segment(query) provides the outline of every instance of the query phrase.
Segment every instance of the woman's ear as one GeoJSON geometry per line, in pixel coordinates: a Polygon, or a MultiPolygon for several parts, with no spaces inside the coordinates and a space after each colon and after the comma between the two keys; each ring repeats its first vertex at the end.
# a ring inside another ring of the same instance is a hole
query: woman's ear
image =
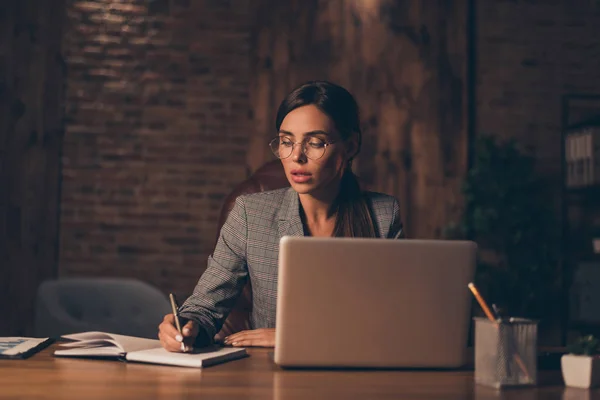
{"type": "Polygon", "coordinates": [[[359,151],[359,138],[357,133],[353,133],[349,139],[345,141],[345,148],[346,156],[347,160],[351,160],[354,159],[357,155],[359,151]]]}

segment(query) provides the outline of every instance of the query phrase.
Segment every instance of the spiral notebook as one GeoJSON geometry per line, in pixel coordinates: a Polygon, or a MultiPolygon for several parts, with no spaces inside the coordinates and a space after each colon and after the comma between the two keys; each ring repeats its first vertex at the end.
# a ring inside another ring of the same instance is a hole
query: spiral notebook
{"type": "Polygon", "coordinates": [[[234,360],[247,356],[246,348],[234,348],[214,346],[196,349],[189,353],[180,353],[170,352],[164,349],[158,340],[148,339],[102,332],[85,332],[75,334],[65,335],[61,337],[72,341],[60,345],[62,349],[54,351],[54,355],[58,357],[113,358],[128,361],[196,368],[201,368],[234,360]]]}

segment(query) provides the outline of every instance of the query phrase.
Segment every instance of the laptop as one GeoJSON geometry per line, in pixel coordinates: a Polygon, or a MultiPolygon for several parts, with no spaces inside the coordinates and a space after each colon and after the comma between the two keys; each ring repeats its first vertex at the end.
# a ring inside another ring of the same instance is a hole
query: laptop
{"type": "Polygon", "coordinates": [[[276,332],[274,362],[281,367],[422,368],[457,368],[467,364],[467,345],[471,311],[471,294],[467,286],[474,278],[477,245],[470,241],[401,239],[288,237],[280,239],[276,332]]]}

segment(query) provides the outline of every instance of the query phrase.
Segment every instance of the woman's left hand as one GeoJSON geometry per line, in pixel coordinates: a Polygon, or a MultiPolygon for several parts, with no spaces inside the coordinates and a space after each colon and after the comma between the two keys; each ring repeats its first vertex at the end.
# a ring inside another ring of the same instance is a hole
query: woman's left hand
{"type": "Polygon", "coordinates": [[[263,329],[250,330],[246,330],[232,334],[224,339],[224,344],[236,347],[275,347],[275,328],[261,328],[263,329]]]}

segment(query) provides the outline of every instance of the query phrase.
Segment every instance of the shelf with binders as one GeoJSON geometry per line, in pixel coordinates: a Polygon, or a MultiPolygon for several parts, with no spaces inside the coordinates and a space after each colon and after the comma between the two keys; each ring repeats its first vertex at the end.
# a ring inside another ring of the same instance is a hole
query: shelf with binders
{"type": "Polygon", "coordinates": [[[580,196],[581,200],[592,201],[596,201],[600,202],[600,184],[593,184],[593,185],[577,187],[569,187],[565,188],[566,193],[570,195],[576,196],[580,196]]]}
{"type": "Polygon", "coordinates": [[[600,334],[600,292],[598,288],[600,285],[600,260],[595,261],[580,261],[577,265],[572,281],[569,302],[569,316],[570,314],[569,326],[570,330],[579,332],[579,334],[600,334]]]}
{"type": "Polygon", "coordinates": [[[579,222],[581,224],[572,224],[569,237],[567,237],[567,244],[569,251],[569,267],[572,272],[570,276],[569,307],[569,329],[580,334],[600,334],[600,227],[598,213],[584,215],[588,216],[579,222]]]}
{"type": "Polygon", "coordinates": [[[568,228],[567,235],[563,238],[568,252],[568,260],[573,263],[588,261],[600,262],[600,208],[597,204],[594,208],[590,203],[585,205],[572,205],[568,207],[566,216],[567,218],[565,222],[568,228]]]}
{"type": "Polygon", "coordinates": [[[597,194],[600,183],[600,123],[595,120],[593,122],[574,125],[565,130],[563,140],[563,153],[565,170],[564,177],[564,186],[567,191],[575,193],[583,193],[588,192],[597,194]]]}
{"type": "Polygon", "coordinates": [[[569,306],[565,321],[568,331],[580,333],[592,333],[600,334],[600,118],[597,118],[566,127],[563,131],[563,150],[562,154],[563,168],[563,258],[563,276],[569,296],[569,306]]]}

